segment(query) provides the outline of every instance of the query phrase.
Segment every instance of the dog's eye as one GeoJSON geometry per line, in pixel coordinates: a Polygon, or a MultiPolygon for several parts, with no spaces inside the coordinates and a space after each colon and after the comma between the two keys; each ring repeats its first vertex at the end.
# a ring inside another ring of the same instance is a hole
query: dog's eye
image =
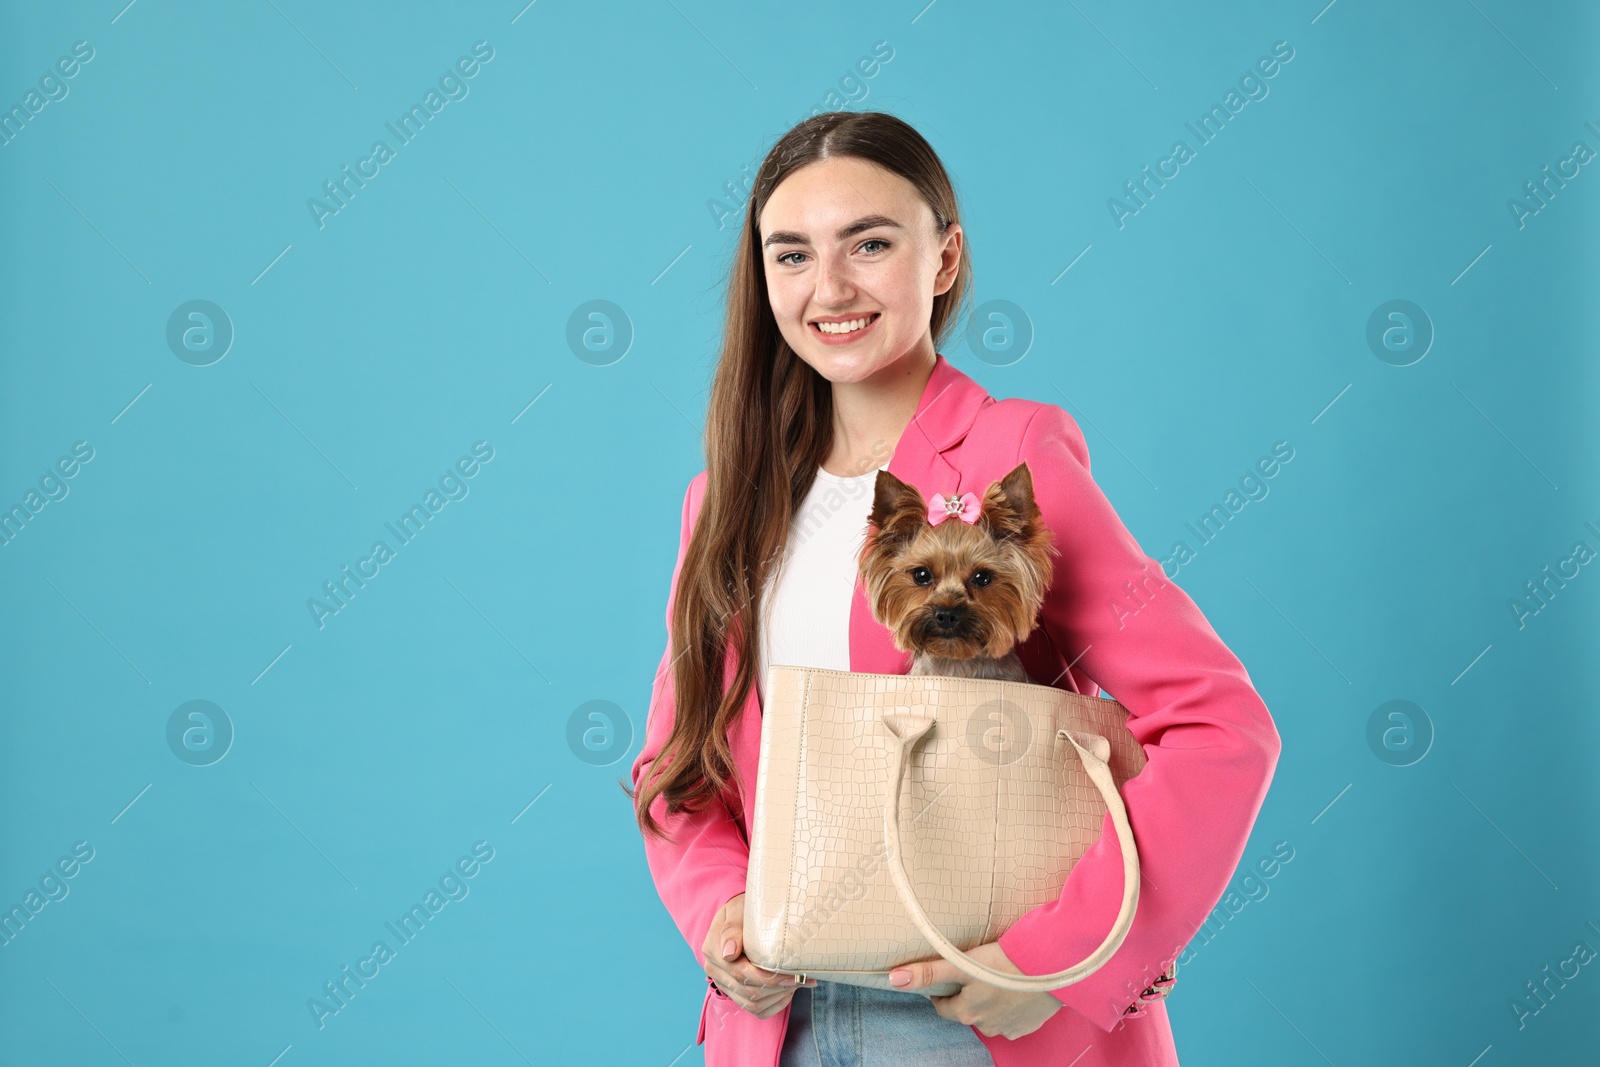
{"type": "Polygon", "coordinates": [[[991,584],[993,578],[991,573],[985,570],[980,570],[975,572],[971,580],[972,584],[980,588],[986,587],[991,584]]]}
{"type": "Polygon", "coordinates": [[[927,567],[919,566],[912,569],[911,576],[914,582],[919,586],[925,586],[932,583],[934,577],[927,567]]]}

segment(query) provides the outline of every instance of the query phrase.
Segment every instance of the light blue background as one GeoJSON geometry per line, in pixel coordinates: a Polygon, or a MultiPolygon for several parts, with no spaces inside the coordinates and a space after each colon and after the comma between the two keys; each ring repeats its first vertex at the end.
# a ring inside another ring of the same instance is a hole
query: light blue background
{"type": "Polygon", "coordinates": [[[797,120],[838,103],[894,111],[927,135],[958,183],[979,301],[1012,301],[1034,336],[1023,358],[950,339],[940,350],[994,393],[1063,403],[1084,427],[1097,479],[1146,551],[1159,558],[1279,440],[1295,457],[1177,578],[1248,668],[1282,732],[1283,754],[1239,873],[1286,841],[1295,857],[1182,968],[1169,1007],[1185,1065],[1578,1063],[1600,1040],[1594,963],[1519,1026],[1510,1002],[1583,941],[1598,949],[1594,648],[1600,579],[1586,566],[1520,629],[1507,603],[1582,541],[1600,550],[1595,424],[1597,166],[1588,165],[1520,229],[1506,202],[1580,140],[1600,150],[1596,9],[1576,2],[975,4],[426,4],[108,2],[7,5],[0,41],[0,104],[9,109],[80,39],[95,56],[0,152],[3,246],[0,504],[9,509],[80,439],[95,455],[0,553],[5,612],[0,903],[9,908],[80,839],[95,855],[0,954],[0,1061],[84,1064],[690,1063],[704,978],[655,894],[620,781],[642,737],[685,485],[702,467],[700,432],[746,168],[797,120]],[[305,205],[481,39],[494,59],[322,229],[305,205]],[[495,458],[322,629],[305,606],[479,440],[495,458]],[[495,854],[420,935],[319,1030],[306,1006],[479,840],[495,854]],[[1295,58],[1120,230],[1106,205],[1280,40],[1295,58]],[[190,699],[215,701],[237,731],[225,759],[194,768],[167,747],[168,718],[190,699]],[[1367,347],[1368,316],[1394,298],[1423,307],[1437,334],[1424,359],[1396,368],[1367,347]],[[166,345],[168,316],[195,298],[221,305],[236,333],[221,361],[193,367],[166,345]],[[1397,698],[1422,707],[1435,736],[1419,763],[1390,766],[1366,742],[1374,709],[1397,698]],[[566,339],[575,308],[611,300],[634,332],[630,348],[580,359],[566,339]],[[568,743],[568,720],[592,699],[621,709],[609,765],[591,766],[568,743]],[[881,40],[894,54],[869,80],[849,75],[881,40]]]}

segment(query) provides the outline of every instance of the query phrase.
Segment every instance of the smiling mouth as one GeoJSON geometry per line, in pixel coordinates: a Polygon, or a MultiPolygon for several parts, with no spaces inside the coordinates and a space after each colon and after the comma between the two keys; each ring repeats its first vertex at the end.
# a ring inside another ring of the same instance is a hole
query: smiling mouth
{"type": "Polygon", "coordinates": [[[825,323],[814,322],[810,323],[811,328],[823,336],[831,338],[848,338],[865,331],[880,317],[882,313],[872,313],[839,323],[825,323]],[[853,325],[855,329],[847,329],[853,325]]]}

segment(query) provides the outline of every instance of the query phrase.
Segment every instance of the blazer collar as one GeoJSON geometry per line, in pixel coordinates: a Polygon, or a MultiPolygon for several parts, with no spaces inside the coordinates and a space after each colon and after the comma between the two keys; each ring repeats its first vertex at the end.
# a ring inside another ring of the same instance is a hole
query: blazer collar
{"type": "Polygon", "coordinates": [[[979,409],[994,401],[982,386],[954,366],[941,354],[936,354],[935,365],[915,413],[897,443],[889,468],[895,476],[915,486],[927,496],[934,492],[959,491],[960,472],[941,455],[961,442],[973,424],[979,409]]]}
{"type": "Polygon", "coordinates": [[[953,365],[941,354],[936,354],[934,369],[920,399],[916,413],[907,428],[907,433],[914,433],[937,450],[944,450],[959,442],[970,428],[979,410],[989,398],[987,390],[953,365]]]}

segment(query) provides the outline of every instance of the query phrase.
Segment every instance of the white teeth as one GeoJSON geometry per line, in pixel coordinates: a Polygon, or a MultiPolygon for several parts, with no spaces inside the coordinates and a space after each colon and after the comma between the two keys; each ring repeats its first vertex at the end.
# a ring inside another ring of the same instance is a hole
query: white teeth
{"type": "Polygon", "coordinates": [[[817,323],[818,328],[821,332],[833,334],[845,334],[863,328],[871,321],[870,315],[869,317],[837,323],[817,323]]]}

